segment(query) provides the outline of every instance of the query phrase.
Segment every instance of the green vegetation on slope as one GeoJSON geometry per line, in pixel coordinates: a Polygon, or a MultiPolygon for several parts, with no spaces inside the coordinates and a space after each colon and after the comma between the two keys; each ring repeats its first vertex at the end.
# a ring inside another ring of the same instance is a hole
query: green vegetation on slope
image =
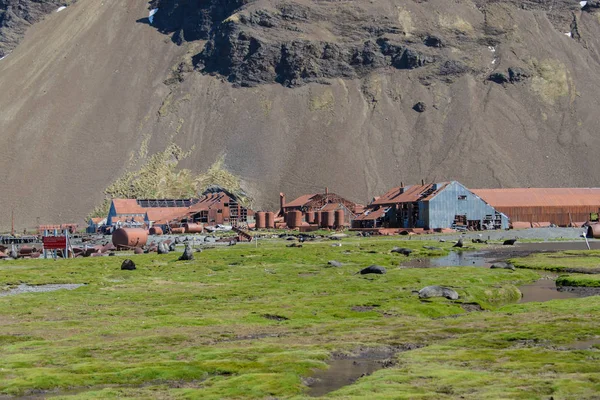
{"type": "MultiPolygon", "coordinates": [[[[589,398],[600,390],[600,354],[597,350],[559,351],[556,346],[595,335],[600,318],[600,301],[597,297],[541,303],[503,305],[516,286],[535,280],[540,274],[530,270],[494,270],[477,267],[425,268],[396,268],[406,257],[388,252],[393,246],[412,247],[419,258],[431,254],[421,246],[433,243],[376,238],[343,240],[341,247],[332,247],[330,242],[306,242],[302,248],[287,248],[282,241],[208,249],[196,255],[196,262],[177,262],[178,254],[136,256],[137,271],[120,271],[122,257],[92,258],[61,261],[29,260],[11,261],[0,266],[0,287],[20,284],[88,283],[78,290],[0,297],[0,394],[23,394],[48,389],[53,394],[83,398],[133,397],[138,398],[303,398],[307,393],[301,379],[324,367],[332,351],[351,351],[361,348],[415,344],[426,347],[397,354],[395,366],[380,370],[328,395],[339,398],[481,399],[486,398],[589,398]],[[452,287],[462,296],[458,301],[439,299],[420,300],[414,291],[433,283],[452,287]],[[355,275],[359,269],[376,263],[389,269],[386,275],[355,275]],[[461,306],[465,303],[479,303],[486,311],[468,313],[461,306]],[[327,261],[335,259],[345,264],[339,268],[327,267],[327,261]]],[[[451,244],[443,244],[441,254],[446,253],[451,244]]]]}

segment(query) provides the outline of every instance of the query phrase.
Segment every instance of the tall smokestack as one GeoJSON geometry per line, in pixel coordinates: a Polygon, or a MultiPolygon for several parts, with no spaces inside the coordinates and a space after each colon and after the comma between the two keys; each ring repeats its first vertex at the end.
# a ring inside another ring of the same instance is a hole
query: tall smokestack
{"type": "Polygon", "coordinates": [[[280,214],[283,215],[284,215],[284,206],[286,202],[286,196],[284,193],[280,193],[280,214]]]}
{"type": "Polygon", "coordinates": [[[326,195],[330,193],[329,192],[328,187],[325,188],[325,193],[326,195]]]}

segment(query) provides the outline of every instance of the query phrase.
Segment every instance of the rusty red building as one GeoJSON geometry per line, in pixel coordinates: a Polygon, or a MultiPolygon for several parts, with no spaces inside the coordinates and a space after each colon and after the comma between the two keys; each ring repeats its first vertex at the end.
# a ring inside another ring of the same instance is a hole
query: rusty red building
{"type": "Polygon", "coordinates": [[[309,225],[326,228],[334,228],[346,226],[350,226],[353,219],[364,210],[364,206],[344,198],[337,194],[330,192],[327,187],[324,193],[320,193],[306,194],[299,197],[290,202],[286,202],[286,197],[284,193],[280,193],[280,211],[279,215],[286,218],[286,223],[289,228],[296,228],[305,225],[309,225]]]}

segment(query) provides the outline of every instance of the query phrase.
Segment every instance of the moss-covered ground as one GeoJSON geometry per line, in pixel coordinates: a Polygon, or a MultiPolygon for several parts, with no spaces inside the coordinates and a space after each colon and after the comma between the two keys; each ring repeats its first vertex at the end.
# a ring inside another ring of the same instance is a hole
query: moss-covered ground
{"type": "Polygon", "coordinates": [[[343,239],[341,247],[332,247],[332,242],[306,242],[302,248],[288,248],[285,241],[263,241],[259,244],[214,248],[195,254],[196,261],[177,262],[178,254],[135,256],[137,271],[120,271],[121,257],[91,258],[60,261],[32,260],[11,261],[0,264],[0,288],[19,284],[86,283],[81,289],[0,297],[0,396],[41,395],[62,398],[191,398],[214,399],[305,398],[308,390],[301,379],[324,367],[331,353],[382,346],[421,347],[395,355],[395,364],[326,395],[331,398],[358,399],[549,399],[592,399],[600,393],[600,350],[566,350],[560,346],[597,335],[600,321],[600,297],[517,304],[517,286],[538,279],[538,271],[523,269],[515,271],[468,267],[408,269],[396,267],[406,257],[388,252],[393,246],[412,247],[418,257],[446,254],[451,244],[381,238],[343,239]],[[414,291],[431,284],[450,286],[462,296],[457,302],[444,299],[420,300],[414,291]],[[386,275],[356,275],[359,269],[375,263],[388,268],[386,275]],[[478,303],[484,311],[466,313],[463,303],[478,303]],[[339,268],[327,267],[327,260],[337,260],[345,264],[339,268]],[[422,245],[444,246],[442,250],[429,252],[422,245]]]}
{"type": "Polygon", "coordinates": [[[575,274],[571,275],[565,275],[559,276],[556,280],[556,284],[559,286],[589,287],[600,288],[600,275],[588,275],[575,274]]]}
{"type": "Polygon", "coordinates": [[[515,258],[510,261],[518,268],[541,269],[550,271],[563,272],[591,273],[589,274],[600,273],[600,250],[571,250],[569,251],[547,253],[538,253],[530,255],[526,257],[515,258]]]}

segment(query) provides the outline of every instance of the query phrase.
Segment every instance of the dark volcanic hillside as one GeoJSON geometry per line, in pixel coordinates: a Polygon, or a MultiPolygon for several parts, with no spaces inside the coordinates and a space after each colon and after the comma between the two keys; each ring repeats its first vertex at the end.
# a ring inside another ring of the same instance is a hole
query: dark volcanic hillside
{"type": "MultiPolygon", "coordinates": [[[[5,210],[15,207],[18,222],[31,224],[83,217],[98,202],[104,188],[126,171],[136,168],[146,157],[173,142],[193,152],[183,165],[201,172],[224,153],[227,167],[244,180],[246,190],[255,196],[260,206],[276,205],[279,190],[291,196],[327,187],[362,203],[400,182],[458,179],[468,186],[598,186],[600,179],[600,160],[596,155],[600,81],[600,13],[597,1],[589,1],[583,9],[578,1],[391,0],[319,1],[237,0],[209,1],[155,0],[151,1],[80,0],[59,13],[52,13],[29,29],[21,44],[0,63],[1,161],[5,176],[2,203],[5,210]],[[148,25],[148,9],[158,8],[153,25],[148,25]]],[[[1,24],[3,41],[14,33],[1,24]]],[[[7,226],[9,213],[0,216],[0,225],[7,226]]],[[[33,5],[33,1],[22,0],[14,3],[33,5]]]]}

